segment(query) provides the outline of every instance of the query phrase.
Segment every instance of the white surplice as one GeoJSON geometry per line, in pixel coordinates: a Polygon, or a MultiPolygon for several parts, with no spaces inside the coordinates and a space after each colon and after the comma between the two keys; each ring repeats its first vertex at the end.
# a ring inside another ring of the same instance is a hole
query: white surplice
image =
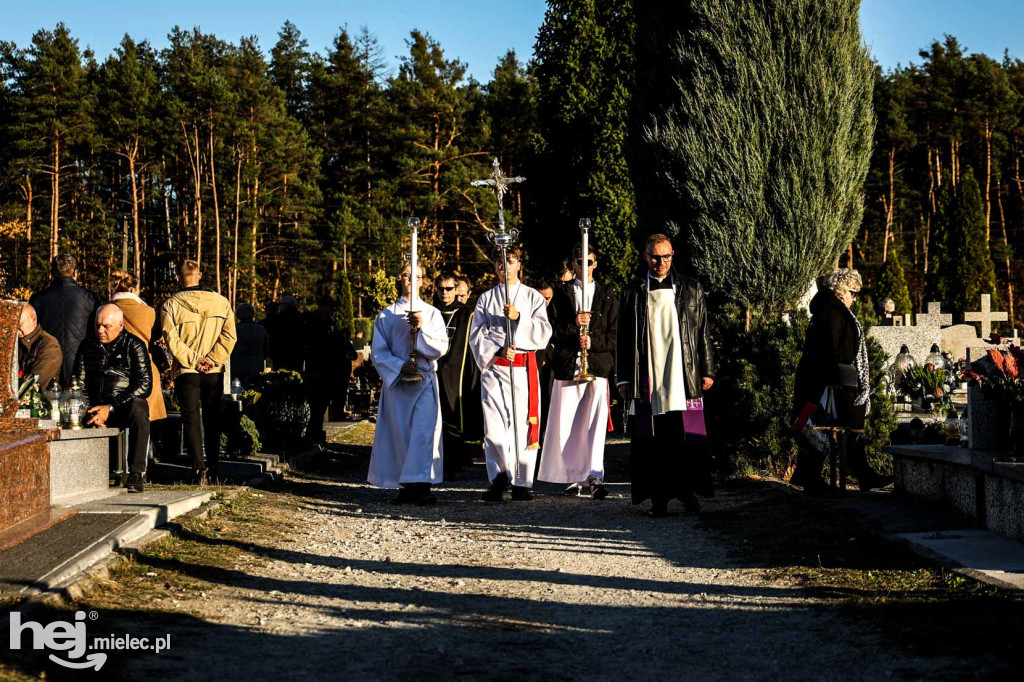
{"type": "Polygon", "coordinates": [[[375,322],[370,357],[383,382],[368,478],[371,484],[386,488],[396,488],[405,483],[441,483],[443,469],[442,462],[440,404],[436,374],[437,360],[448,350],[448,339],[442,314],[437,309],[419,300],[415,309],[420,313],[422,325],[416,337],[417,368],[425,379],[419,382],[401,381],[401,369],[410,357],[410,329],[406,316],[409,311],[409,301],[404,297],[380,313],[375,322]]]}
{"type": "MultiPolygon", "coordinates": [[[[586,482],[589,476],[604,477],[604,450],[608,420],[608,379],[597,378],[591,382],[585,383],[554,379],[551,395],[551,403],[547,415],[547,423],[538,478],[543,481],[566,484],[586,482]]],[[[573,287],[575,310],[583,310],[582,285],[577,279],[573,287]]],[[[592,281],[588,283],[586,310],[590,308],[596,287],[592,281]]],[[[577,356],[577,371],[580,360],[577,356]]]]}
{"type": "MultiPolygon", "coordinates": [[[[488,477],[491,481],[502,472],[510,473],[513,485],[531,488],[536,464],[537,449],[527,449],[529,383],[526,367],[495,366],[496,353],[507,345],[513,345],[519,351],[537,351],[545,348],[551,336],[551,326],[547,317],[545,301],[537,291],[519,282],[509,287],[509,299],[520,314],[519,320],[511,322],[513,333],[512,344],[507,344],[504,311],[505,299],[504,286],[500,284],[479,297],[472,321],[469,343],[481,374],[481,392],[484,423],[484,447],[488,477]],[[514,380],[517,440],[513,444],[511,397],[514,380]]],[[[539,419],[544,406],[540,405],[539,419]]]]}

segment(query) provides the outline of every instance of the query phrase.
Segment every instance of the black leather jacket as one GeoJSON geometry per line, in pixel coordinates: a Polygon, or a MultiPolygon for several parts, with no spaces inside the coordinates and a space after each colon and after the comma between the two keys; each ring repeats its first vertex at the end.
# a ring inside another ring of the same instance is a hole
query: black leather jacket
{"type": "MultiPolygon", "coordinates": [[[[686,384],[686,394],[688,398],[700,398],[703,394],[701,377],[714,378],[716,370],[708,322],[705,298],[701,286],[695,279],[680,275],[673,270],[668,275],[676,290],[675,301],[682,333],[684,372],[686,384]]],[[[647,274],[646,270],[625,287],[620,298],[617,346],[617,378],[619,382],[631,382],[635,399],[639,397],[641,350],[641,344],[646,344],[647,322],[647,274]]]]}
{"type": "MultiPolygon", "coordinates": [[[[554,378],[567,381],[573,379],[576,373],[576,362],[579,356],[579,328],[576,324],[576,307],[572,282],[560,283],[555,286],[553,299],[548,309],[548,315],[552,325],[551,351],[547,361],[551,368],[554,378]]],[[[594,297],[590,307],[592,315],[590,328],[591,346],[588,356],[591,373],[600,378],[608,378],[614,368],[614,355],[618,317],[618,294],[611,285],[596,282],[594,297]]]]}
{"type": "Polygon", "coordinates": [[[74,365],[74,375],[84,387],[91,406],[107,404],[116,409],[137,398],[147,399],[152,390],[152,377],[150,360],[144,341],[123,329],[111,343],[105,344],[90,336],[81,343],[74,365]]]}

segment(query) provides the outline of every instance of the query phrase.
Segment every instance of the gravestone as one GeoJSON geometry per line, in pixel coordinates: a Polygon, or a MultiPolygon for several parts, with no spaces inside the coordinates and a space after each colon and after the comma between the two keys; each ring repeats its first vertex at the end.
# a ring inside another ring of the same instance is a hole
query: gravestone
{"type": "Polygon", "coordinates": [[[0,551],[45,529],[60,519],[51,517],[49,494],[49,459],[47,449],[47,433],[38,431],[38,420],[14,417],[18,406],[15,384],[17,377],[17,330],[23,303],[3,300],[0,304],[0,377],[5,377],[0,383],[0,551]]]}
{"type": "Polygon", "coordinates": [[[997,312],[991,310],[991,294],[981,294],[981,311],[977,312],[965,312],[965,321],[970,322],[981,322],[981,338],[988,340],[991,336],[991,332],[992,322],[1007,321],[1009,315],[1005,312],[997,312]]]}
{"type": "Polygon", "coordinates": [[[940,349],[951,353],[954,360],[968,359],[971,348],[982,348],[986,349],[992,346],[978,336],[976,326],[969,324],[961,324],[941,329],[940,349]]]}
{"type": "Polygon", "coordinates": [[[899,353],[901,346],[905,345],[918,363],[923,363],[924,359],[930,352],[932,345],[940,343],[942,322],[947,319],[951,320],[951,315],[941,314],[939,303],[929,303],[929,312],[917,315],[918,324],[910,325],[910,315],[906,315],[906,324],[899,326],[874,326],[869,331],[869,335],[880,343],[887,356],[886,366],[890,365],[899,353]],[[924,324],[920,324],[923,318],[924,324]]]}

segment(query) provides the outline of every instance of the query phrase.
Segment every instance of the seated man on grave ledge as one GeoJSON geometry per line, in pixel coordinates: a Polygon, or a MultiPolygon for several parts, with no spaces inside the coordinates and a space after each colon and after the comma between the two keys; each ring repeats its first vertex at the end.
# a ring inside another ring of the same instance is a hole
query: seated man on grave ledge
{"type": "Polygon", "coordinates": [[[18,330],[18,337],[20,345],[19,370],[27,375],[37,375],[39,379],[39,390],[46,391],[55,377],[59,377],[63,357],[61,348],[57,339],[43,330],[38,323],[37,313],[32,305],[25,304],[21,313],[18,330]]]}
{"type": "Polygon", "coordinates": [[[150,431],[149,407],[146,399],[152,388],[152,379],[150,359],[144,341],[124,330],[123,313],[117,305],[107,304],[98,308],[96,320],[96,338],[89,336],[82,342],[76,357],[73,374],[84,387],[90,406],[87,424],[94,427],[130,428],[130,436],[128,457],[130,472],[127,481],[128,492],[143,492],[150,431]]]}

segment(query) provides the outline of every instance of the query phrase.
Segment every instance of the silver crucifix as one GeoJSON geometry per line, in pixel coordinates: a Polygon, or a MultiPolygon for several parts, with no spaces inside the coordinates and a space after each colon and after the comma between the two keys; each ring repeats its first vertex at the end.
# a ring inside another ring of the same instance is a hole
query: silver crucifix
{"type": "MultiPolygon", "coordinates": [[[[493,160],[493,172],[487,179],[471,181],[471,185],[475,187],[487,186],[493,188],[498,201],[498,229],[487,232],[487,239],[499,250],[504,274],[504,289],[506,305],[510,302],[507,261],[507,251],[519,237],[519,229],[507,230],[503,210],[503,197],[509,185],[525,182],[525,177],[506,177],[501,170],[497,156],[493,160]]],[[[516,475],[521,474],[520,449],[518,434],[519,427],[517,417],[514,376],[513,368],[510,364],[511,424],[513,433],[513,448],[515,455],[516,475]]],[[[512,348],[514,339],[511,320],[505,316],[505,336],[507,345],[512,348]]]]}

